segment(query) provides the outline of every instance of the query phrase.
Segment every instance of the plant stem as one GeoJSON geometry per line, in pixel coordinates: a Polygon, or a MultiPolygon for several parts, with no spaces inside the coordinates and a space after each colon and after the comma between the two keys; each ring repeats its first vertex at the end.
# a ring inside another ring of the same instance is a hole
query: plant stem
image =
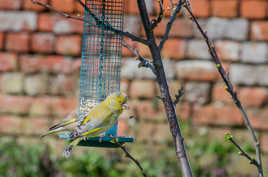
{"type": "Polygon", "coordinates": [[[146,33],[147,39],[149,42],[149,47],[152,55],[154,67],[155,67],[157,80],[158,83],[160,88],[161,97],[165,107],[166,113],[170,128],[171,133],[174,139],[175,145],[176,154],[181,166],[183,177],[192,177],[192,173],[188,158],[186,152],[184,143],[184,139],[181,133],[180,127],[179,126],[178,121],[172,99],[171,99],[167,82],[166,77],[164,70],[160,52],[160,50],[157,45],[155,41],[155,37],[153,32],[151,29],[151,25],[148,14],[146,6],[144,0],[137,0],[140,14],[141,16],[142,22],[146,33]]]}
{"type": "Polygon", "coordinates": [[[205,40],[207,45],[209,49],[210,55],[211,55],[222,78],[226,85],[228,93],[231,95],[234,102],[240,111],[242,115],[242,117],[249,131],[255,145],[256,152],[256,156],[258,164],[257,169],[258,169],[259,177],[263,177],[263,172],[261,155],[260,144],[256,136],[254,129],[253,129],[246,113],[240,101],[237,96],[236,92],[234,91],[233,86],[225,70],[224,69],[222,64],[217,54],[215,47],[212,42],[204,31],[201,26],[198,22],[197,19],[190,9],[188,4],[187,4],[183,7],[185,7],[191,16],[192,20],[194,21],[205,40]]]}

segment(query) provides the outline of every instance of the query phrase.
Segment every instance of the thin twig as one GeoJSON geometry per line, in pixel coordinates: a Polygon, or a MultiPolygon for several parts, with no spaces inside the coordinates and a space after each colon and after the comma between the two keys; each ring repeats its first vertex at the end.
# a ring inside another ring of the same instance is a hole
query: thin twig
{"type": "Polygon", "coordinates": [[[137,41],[142,43],[146,45],[149,45],[149,42],[146,40],[136,36],[128,32],[126,32],[119,30],[115,28],[106,21],[103,21],[98,18],[84,3],[80,0],[75,0],[78,2],[79,2],[82,7],[86,10],[89,15],[93,17],[97,25],[100,26],[102,25],[104,28],[104,29],[109,30],[119,35],[128,37],[129,38],[134,41],[137,41]]]}
{"type": "Polygon", "coordinates": [[[243,156],[249,160],[249,163],[255,165],[258,169],[258,163],[254,158],[250,157],[250,155],[243,150],[240,146],[232,137],[233,136],[227,135],[230,137],[226,138],[239,150],[239,154],[242,156],[243,156]]]}
{"type": "Polygon", "coordinates": [[[226,89],[230,95],[231,95],[234,102],[239,109],[242,115],[242,117],[249,131],[254,143],[255,143],[257,161],[258,163],[257,168],[259,173],[259,177],[263,177],[263,172],[261,156],[260,144],[257,138],[254,130],[251,125],[247,115],[240,101],[237,96],[236,92],[234,91],[233,86],[225,70],[224,69],[222,64],[218,57],[215,47],[212,42],[208,37],[206,33],[202,28],[194,14],[192,12],[190,8],[188,3],[187,2],[184,6],[191,16],[193,21],[194,21],[205,40],[207,45],[209,49],[210,54],[212,57],[221,76],[223,80],[226,85],[226,89]]]}
{"type": "Polygon", "coordinates": [[[159,2],[160,11],[158,17],[157,18],[152,20],[151,28],[152,30],[156,27],[157,27],[158,24],[162,21],[163,15],[163,0],[158,0],[159,2]]]}
{"type": "Polygon", "coordinates": [[[140,163],[140,162],[131,155],[124,146],[117,141],[116,137],[113,137],[113,142],[119,146],[123,151],[125,153],[126,157],[131,159],[136,165],[138,167],[142,173],[144,177],[148,177],[140,163]]]}
{"type": "Polygon", "coordinates": [[[183,86],[178,90],[178,94],[175,95],[175,99],[173,103],[175,107],[179,102],[184,93],[184,87],[183,86]]]}
{"type": "Polygon", "coordinates": [[[60,15],[65,17],[66,18],[70,18],[78,20],[83,21],[83,17],[73,16],[63,12],[57,10],[51,6],[47,4],[45,4],[35,0],[32,0],[33,5],[34,4],[37,4],[38,5],[46,8],[60,15]]]}
{"type": "Polygon", "coordinates": [[[184,2],[183,0],[178,0],[178,2],[176,8],[171,17],[168,23],[167,23],[165,32],[163,38],[160,43],[159,46],[160,51],[161,51],[164,45],[164,44],[168,38],[170,30],[171,30],[172,25],[174,22],[176,18],[176,15],[179,13],[184,2]]]}
{"type": "Polygon", "coordinates": [[[151,62],[149,60],[145,59],[139,54],[138,50],[132,47],[124,40],[122,40],[122,45],[130,50],[137,58],[138,61],[139,59],[140,63],[138,66],[141,67],[150,68],[153,73],[156,74],[155,71],[155,69],[151,62]]]}

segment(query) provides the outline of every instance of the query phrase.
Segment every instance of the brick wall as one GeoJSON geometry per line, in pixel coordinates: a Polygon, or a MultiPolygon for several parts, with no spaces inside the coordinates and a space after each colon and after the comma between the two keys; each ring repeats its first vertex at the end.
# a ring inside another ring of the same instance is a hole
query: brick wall
{"type": "MultiPolygon", "coordinates": [[[[1,135],[19,135],[29,137],[34,137],[45,131],[52,123],[66,115],[77,106],[82,29],[82,22],[64,18],[48,11],[41,7],[31,4],[30,0],[0,0],[0,131],[1,135]]],[[[268,88],[268,72],[267,68],[268,58],[268,18],[267,0],[192,0],[192,8],[210,37],[215,40],[215,45],[225,67],[230,73],[230,77],[234,84],[243,104],[246,108],[254,128],[258,129],[264,151],[268,151],[267,139],[268,135],[268,88]]],[[[200,35],[190,20],[184,17],[180,16],[175,22],[170,34],[170,38],[164,46],[162,54],[167,76],[169,80],[172,96],[182,84],[186,91],[182,101],[177,107],[177,113],[181,119],[190,120],[196,125],[209,126],[218,128],[234,126],[239,129],[244,129],[243,122],[240,114],[227,93],[211,59],[206,46],[200,35]]],[[[166,138],[170,138],[164,116],[163,105],[154,98],[159,92],[152,73],[146,69],[137,67],[138,63],[129,50],[124,48],[121,87],[130,97],[131,110],[123,114],[120,123],[120,134],[130,134],[135,136],[138,141],[152,141],[159,142],[166,138]],[[135,115],[137,120],[127,120],[128,115],[135,115]]],[[[141,27],[136,1],[132,0],[126,0],[125,30],[144,37],[144,32],[141,27]]],[[[77,15],[81,13],[82,9],[74,0],[43,0],[59,10],[77,15]]],[[[166,16],[154,31],[159,41],[164,33],[165,26],[168,21],[169,12],[165,11],[166,16]]],[[[159,10],[157,1],[147,0],[148,10],[153,18],[159,10]]],[[[142,56],[150,57],[149,49],[141,44],[137,44],[125,39],[132,45],[138,48],[142,56]]],[[[170,5],[164,4],[165,8],[170,5]]]]}

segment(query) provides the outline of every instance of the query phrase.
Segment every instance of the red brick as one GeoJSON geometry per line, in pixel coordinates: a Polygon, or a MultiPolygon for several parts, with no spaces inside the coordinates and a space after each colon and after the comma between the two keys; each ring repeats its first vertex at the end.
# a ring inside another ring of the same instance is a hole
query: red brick
{"type": "Polygon", "coordinates": [[[268,130],[268,119],[267,117],[268,113],[268,109],[266,108],[261,109],[263,110],[257,109],[247,109],[248,119],[249,117],[250,122],[253,127],[254,128],[264,130],[268,130]]]}
{"type": "Polygon", "coordinates": [[[239,60],[240,56],[240,43],[234,41],[230,41],[224,40],[222,41],[217,41],[215,45],[219,58],[223,61],[235,61],[239,60]]]}
{"type": "Polygon", "coordinates": [[[264,133],[261,135],[261,139],[260,142],[262,151],[267,152],[268,152],[268,140],[267,142],[268,138],[268,133],[266,133],[268,132],[264,133]]]}
{"type": "Polygon", "coordinates": [[[73,72],[80,72],[81,62],[81,58],[77,58],[79,59],[75,59],[72,63],[71,70],[73,72]]]}
{"type": "Polygon", "coordinates": [[[228,18],[232,18],[237,16],[238,10],[238,1],[236,0],[212,0],[211,4],[212,6],[212,15],[214,16],[228,18]]]}
{"type": "Polygon", "coordinates": [[[137,127],[138,127],[137,136],[135,136],[135,138],[137,141],[138,142],[147,142],[152,140],[151,137],[153,137],[153,133],[155,126],[155,124],[148,122],[149,123],[145,122],[140,122],[137,127]]]}
{"type": "Polygon", "coordinates": [[[141,43],[137,43],[137,49],[140,55],[144,57],[150,57],[151,55],[151,53],[149,47],[141,43]]]}
{"type": "Polygon", "coordinates": [[[120,82],[120,91],[126,93],[128,95],[129,86],[130,84],[129,80],[121,79],[120,82]]]}
{"type": "Polygon", "coordinates": [[[6,49],[11,51],[22,52],[28,52],[29,50],[29,40],[30,38],[28,33],[8,33],[6,37],[7,37],[6,40],[7,41],[6,44],[6,49]]]}
{"type": "Polygon", "coordinates": [[[268,91],[266,88],[256,88],[258,87],[253,88],[247,87],[249,88],[240,88],[239,91],[239,98],[243,105],[249,107],[259,107],[261,106],[267,101],[268,91]]]}
{"type": "Polygon", "coordinates": [[[48,33],[35,33],[34,35],[33,33],[31,40],[32,40],[31,45],[31,49],[35,52],[46,53],[50,53],[54,52],[55,35],[48,33]]]}
{"type": "Polygon", "coordinates": [[[0,50],[4,48],[4,33],[2,32],[0,32],[0,50]]]}
{"type": "Polygon", "coordinates": [[[21,129],[23,134],[28,135],[40,135],[42,133],[47,131],[49,127],[49,120],[47,118],[37,117],[32,117],[24,119],[21,123],[21,129]]]}
{"type": "Polygon", "coordinates": [[[19,58],[21,69],[22,71],[27,73],[31,73],[39,71],[47,72],[60,73],[64,73],[66,74],[71,72],[72,71],[71,68],[72,67],[71,62],[67,57],[59,56],[53,56],[55,55],[45,57],[36,55],[34,56],[28,55],[24,55],[19,58]]]}
{"type": "MultiPolygon", "coordinates": [[[[178,37],[189,37],[193,36],[194,32],[192,23],[189,20],[180,18],[175,20],[169,34],[170,38],[171,36],[178,37]]],[[[156,36],[163,36],[165,32],[166,26],[169,20],[168,18],[164,18],[161,23],[156,27],[154,31],[156,36]]]]}
{"type": "Polygon", "coordinates": [[[43,13],[38,16],[38,30],[41,31],[51,32],[60,33],[78,33],[82,34],[83,30],[83,23],[84,22],[73,19],[68,19],[59,15],[55,14],[47,13],[43,13]]]}
{"type": "Polygon", "coordinates": [[[179,103],[176,107],[176,111],[178,119],[181,120],[185,120],[189,119],[189,118],[191,114],[191,109],[190,104],[186,103],[182,104],[179,103]]]}
{"type": "Polygon", "coordinates": [[[41,31],[49,31],[49,32],[53,31],[54,23],[55,23],[55,19],[56,17],[60,18],[59,16],[55,16],[50,14],[51,13],[43,13],[39,15],[38,18],[38,30],[41,31]]]}
{"type": "MultiPolygon", "coordinates": [[[[123,46],[122,49],[122,55],[125,56],[135,56],[127,47],[123,46]]],[[[128,38],[124,38],[124,39],[127,43],[129,45],[134,48],[137,48],[137,43],[132,41],[132,40],[128,38]]]]}
{"type": "Polygon", "coordinates": [[[74,0],[51,0],[51,2],[50,2],[53,8],[54,8],[60,11],[64,12],[71,13],[73,12],[75,8],[75,4],[74,0]]]}
{"type": "Polygon", "coordinates": [[[0,118],[0,134],[16,134],[20,133],[21,122],[24,120],[18,117],[14,116],[1,115],[0,118]]]}
{"type": "Polygon", "coordinates": [[[34,98],[30,107],[29,114],[31,116],[50,116],[51,114],[51,103],[53,99],[53,98],[46,97],[42,97],[40,98],[34,98]]]}
{"type": "MultiPolygon", "coordinates": [[[[76,1],[75,4],[75,12],[81,15],[82,17],[84,13],[84,8],[80,3],[76,1]]],[[[83,3],[85,3],[85,0],[82,0],[83,3]]]]}
{"type": "Polygon", "coordinates": [[[194,112],[193,121],[196,123],[200,124],[217,125],[241,125],[242,123],[242,118],[239,109],[234,106],[224,106],[206,105],[208,106],[198,107],[196,105],[194,112]]]}
{"type": "Polygon", "coordinates": [[[130,0],[126,0],[125,5],[126,3],[126,13],[129,14],[139,14],[139,9],[138,8],[137,1],[130,0]]]}
{"type": "Polygon", "coordinates": [[[176,66],[176,74],[177,78],[189,80],[202,81],[213,81],[218,80],[219,76],[219,75],[214,64],[206,61],[197,61],[199,60],[191,61],[186,61],[188,60],[180,62],[176,66]]]}
{"type": "Polygon", "coordinates": [[[75,77],[71,76],[61,75],[56,76],[58,77],[50,78],[50,82],[49,93],[56,95],[60,95],[73,96],[76,92],[78,84],[77,79],[75,77]]]}
{"type": "Polygon", "coordinates": [[[168,123],[157,123],[159,124],[155,124],[153,130],[152,134],[153,136],[151,137],[153,142],[158,143],[163,143],[167,142],[167,140],[172,138],[172,135],[171,135],[168,123]]]}
{"type": "Polygon", "coordinates": [[[63,117],[67,115],[71,112],[74,111],[75,107],[76,109],[78,105],[78,102],[76,98],[56,98],[52,101],[51,105],[52,103],[52,113],[54,116],[63,117]]]}
{"type": "Polygon", "coordinates": [[[21,6],[21,2],[23,1],[19,0],[0,0],[0,9],[13,10],[18,10],[21,6]]]}
{"type": "Polygon", "coordinates": [[[163,107],[163,105],[159,100],[158,104],[159,104],[157,109],[157,106],[153,101],[139,101],[137,105],[137,117],[142,120],[146,119],[149,120],[153,120],[155,121],[160,120],[164,121],[165,119],[165,113],[163,107]]]}
{"type": "Polygon", "coordinates": [[[250,34],[251,38],[251,39],[256,40],[263,40],[268,41],[268,22],[266,21],[255,21],[251,23],[251,31],[250,29],[251,35],[250,34]]]}
{"type": "MultiPolygon", "coordinates": [[[[26,10],[41,11],[46,9],[46,8],[39,5],[35,4],[32,3],[32,0],[23,0],[23,6],[24,9],[26,10]]],[[[48,4],[48,0],[37,0],[40,2],[46,4],[48,4]]],[[[21,1],[22,1],[22,0],[19,0],[21,1]]]]}
{"type": "Polygon", "coordinates": [[[162,50],[162,54],[163,58],[167,58],[180,59],[184,58],[185,52],[185,42],[183,40],[169,39],[171,40],[167,40],[162,50]]]}
{"type": "Polygon", "coordinates": [[[191,7],[193,12],[195,16],[204,18],[210,16],[210,4],[208,0],[192,0],[191,3],[191,7]]]}
{"type": "Polygon", "coordinates": [[[0,95],[0,112],[3,113],[23,114],[27,114],[29,111],[29,110],[32,100],[30,97],[20,96],[1,95],[0,95]]]}
{"type": "Polygon", "coordinates": [[[240,13],[242,17],[253,19],[258,19],[265,18],[267,15],[267,1],[263,0],[242,0],[240,9],[240,13]],[[251,9],[254,8],[254,10],[251,9]]]}
{"type": "Polygon", "coordinates": [[[63,35],[65,36],[61,36],[57,37],[56,46],[56,52],[60,54],[67,55],[80,55],[81,49],[81,36],[79,35],[63,35]]]}
{"type": "Polygon", "coordinates": [[[224,86],[224,84],[216,84],[213,88],[212,93],[212,97],[213,101],[216,101],[228,103],[232,103],[233,101],[231,96],[226,90],[224,86]]]}
{"type": "Polygon", "coordinates": [[[151,80],[136,80],[132,82],[130,86],[130,96],[133,98],[153,98],[155,95],[155,82],[151,80]]]}
{"type": "Polygon", "coordinates": [[[127,120],[119,120],[118,123],[118,133],[117,131],[119,137],[120,136],[124,136],[129,135],[129,132],[131,129],[129,125],[127,120]]]}
{"type": "Polygon", "coordinates": [[[17,65],[17,55],[12,53],[0,53],[0,71],[12,71],[16,69],[17,65]]]}

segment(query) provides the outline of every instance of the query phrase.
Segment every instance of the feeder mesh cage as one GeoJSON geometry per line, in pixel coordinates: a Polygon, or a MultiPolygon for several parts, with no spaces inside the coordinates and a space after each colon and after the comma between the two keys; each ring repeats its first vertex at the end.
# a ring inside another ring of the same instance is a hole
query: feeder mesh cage
{"type": "Polygon", "coordinates": [[[123,0],[86,0],[86,6],[84,16],[84,26],[82,48],[82,54],[80,76],[80,110],[79,117],[81,118],[87,115],[88,111],[98,103],[102,101],[111,93],[120,91],[120,75],[122,52],[122,37],[110,30],[111,26],[116,29],[122,30],[123,26],[124,6],[123,0]]]}

